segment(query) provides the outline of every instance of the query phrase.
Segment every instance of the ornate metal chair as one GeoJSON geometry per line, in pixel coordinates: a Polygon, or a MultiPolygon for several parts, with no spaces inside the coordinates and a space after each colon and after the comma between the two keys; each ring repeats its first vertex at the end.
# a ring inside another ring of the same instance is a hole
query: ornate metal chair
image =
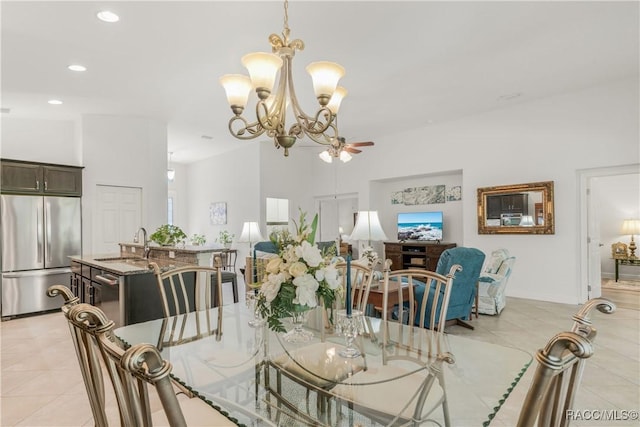
{"type": "Polygon", "coordinates": [[[99,308],[86,304],[80,304],[73,300],[71,291],[63,286],[57,285],[48,289],[49,296],[63,295],[65,301],[63,311],[69,323],[72,337],[94,417],[95,425],[99,427],[112,425],[133,426],[147,426],[158,425],[185,426],[189,425],[208,426],[236,425],[235,423],[199,398],[185,395],[177,396],[170,377],[171,364],[163,359],[156,347],[150,344],[138,344],[126,350],[112,333],[114,324],[99,308]],[[106,412],[105,372],[111,382],[119,411],[119,420],[110,420],[106,412]],[[154,410],[154,401],[155,397],[159,398],[162,410],[154,410]]]}
{"type": "Polygon", "coordinates": [[[218,286],[212,286],[212,282],[217,283],[222,283],[222,259],[218,256],[214,256],[214,267],[209,267],[192,265],[173,269],[163,272],[156,263],[149,263],[155,273],[163,306],[163,313],[165,318],[201,309],[208,309],[215,306],[215,302],[222,305],[222,288],[218,286]],[[212,290],[216,295],[212,297],[212,290]]]}
{"type": "Polygon", "coordinates": [[[590,320],[590,313],[593,308],[597,308],[601,312],[609,314],[614,312],[616,307],[611,301],[601,298],[588,300],[574,317],[574,323],[571,331],[562,332],[552,337],[543,349],[538,350],[536,357],[538,364],[534,377],[524,401],[517,425],[519,427],[531,427],[535,425],[542,427],[568,426],[570,420],[567,416],[568,411],[572,409],[575,396],[579,387],[586,360],[593,355],[594,350],[592,345],[597,333],[590,320]]]}
{"type": "Polygon", "coordinates": [[[231,283],[234,303],[238,303],[239,299],[236,268],[237,254],[237,249],[226,249],[214,255],[214,261],[216,256],[219,256],[221,261],[221,282],[214,281],[214,306],[217,306],[221,304],[215,299],[218,294],[216,287],[218,283],[231,283]]]}
{"type": "Polygon", "coordinates": [[[417,425],[429,420],[430,415],[441,405],[443,411],[445,426],[451,426],[442,368],[443,363],[455,363],[452,354],[442,351],[441,342],[444,338],[444,328],[449,298],[455,273],[462,268],[458,265],[453,265],[446,276],[420,269],[410,269],[390,271],[391,263],[389,259],[385,262],[382,316],[382,355],[384,367],[375,372],[363,371],[355,375],[368,377],[364,382],[375,384],[377,378],[395,377],[393,399],[385,398],[389,385],[387,381],[365,387],[354,387],[346,385],[338,385],[331,391],[370,418],[385,425],[392,425],[410,423],[417,425]],[[430,325],[435,325],[428,341],[418,339],[416,335],[407,329],[406,325],[424,324],[428,313],[430,325]],[[390,311],[390,288],[399,293],[397,301],[404,301],[405,292],[408,296],[408,305],[398,304],[398,322],[389,322],[388,315],[390,311]],[[418,303],[414,294],[414,287],[427,283],[435,290],[432,298],[425,298],[418,303]],[[427,367],[413,373],[402,365],[408,362],[427,367]]]}

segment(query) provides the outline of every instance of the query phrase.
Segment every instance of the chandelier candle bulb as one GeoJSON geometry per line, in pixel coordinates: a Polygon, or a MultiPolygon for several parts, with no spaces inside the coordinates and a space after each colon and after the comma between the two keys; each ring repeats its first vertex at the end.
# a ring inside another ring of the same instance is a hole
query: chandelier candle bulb
{"type": "Polygon", "coordinates": [[[351,288],[351,255],[348,254],[346,260],[347,265],[346,268],[346,295],[345,300],[347,318],[352,316],[352,311],[351,288]]]}

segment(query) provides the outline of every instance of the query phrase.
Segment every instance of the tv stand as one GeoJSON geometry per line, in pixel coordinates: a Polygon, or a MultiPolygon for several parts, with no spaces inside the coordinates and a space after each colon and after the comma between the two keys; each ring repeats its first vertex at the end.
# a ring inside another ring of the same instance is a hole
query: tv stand
{"type": "Polygon", "coordinates": [[[407,241],[397,242],[384,242],[385,252],[385,258],[392,261],[391,270],[414,268],[426,269],[430,271],[435,271],[441,254],[447,249],[456,247],[456,243],[447,243],[436,241],[407,241]]]}

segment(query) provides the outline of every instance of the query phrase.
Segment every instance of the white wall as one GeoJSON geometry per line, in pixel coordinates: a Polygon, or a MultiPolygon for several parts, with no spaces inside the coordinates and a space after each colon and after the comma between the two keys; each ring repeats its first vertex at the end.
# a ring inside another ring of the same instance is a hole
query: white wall
{"type": "Polygon", "coordinates": [[[76,166],[82,166],[82,150],[77,123],[70,120],[46,120],[6,117],[3,113],[2,122],[2,142],[0,148],[1,158],[76,166]]]}
{"type": "Polygon", "coordinates": [[[87,115],[82,117],[81,129],[82,133],[83,159],[82,163],[85,168],[83,183],[83,249],[86,253],[92,249],[93,224],[96,190],[96,184],[142,188],[142,224],[150,233],[167,221],[167,154],[166,123],[143,118],[117,116],[87,115]]]}
{"type": "MultiPolygon", "coordinates": [[[[611,244],[621,242],[628,245],[630,241],[630,236],[621,234],[620,230],[624,219],[635,218],[640,218],[640,173],[615,176],[594,178],[592,181],[591,194],[594,199],[594,204],[598,210],[597,215],[599,226],[599,239],[602,244],[601,251],[601,266],[602,276],[608,278],[615,278],[615,265],[611,255],[611,244]]],[[[640,268],[621,265],[619,269],[620,279],[627,280],[633,279],[640,280],[640,268]]],[[[636,245],[640,246],[640,236],[635,236],[636,245]]],[[[636,250],[636,256],[640,256],[640,251],[636,250]]]]}
{"type": "MultiPolygon", "coordinates": [[[[341,192],[355,192],[359,194],[360,207],[379,210],[382,221],[388,223],[392,211],[376,201],[371,182],[425,174],[447,174],[453,170],[462,170],[462,222],[463,238],[455,244],[480,248],[486,254],[499,247],[507,247],[518,259],[506,293],[513,296],[577,304],[580,299],[579,241],[580,237],[577,197],[578,187],[577,170],[634,163],[639,160],[638,82],[633,78],[558,96],[533,101],[455,121],[437,124],[388,136],[368,136],[378,144],[337,170],[341,192]],[[524,183],[539,181],[555,181],[556,235],[478,235],[476,215],[477,202],[476,191],[478,187],[524,183]]],[[[313,166],[312,190],[322,195],[330,192],[324,182],[333,182],[331,172],[318,160],[313,166]]]]}
{"type": "MultiPolygon", "coordinates": [[[[181,204],[187,208],[186,221],[179,223],[188,235],[195,233],[204,234],[207,238],[207,244],[214,244],[221,230],[226,230],[235,235],[232,247],[238,249],[238,267],[244,267],[244,258],[249,251],[249,244],[238,242],[242,229],[243,223],[247,221],[258,221],[262,226],[262,233],[265,233],[264,221],[260,221],[260,212],[265,199],[260,196],[260,153],[255,144],[245,143],[243,147],[215,157],[203,160],[189,165],[184,170],[187,182],[186,189],[186,197],[181,197],[181,204]],[[209,215],[209,207],[212,202],[225,202],[227,207],[227,224],[221,225],[211,225],[209,215]]],[[[176,170],[176,181],[178,178],[178,170],[176,170]]]]}

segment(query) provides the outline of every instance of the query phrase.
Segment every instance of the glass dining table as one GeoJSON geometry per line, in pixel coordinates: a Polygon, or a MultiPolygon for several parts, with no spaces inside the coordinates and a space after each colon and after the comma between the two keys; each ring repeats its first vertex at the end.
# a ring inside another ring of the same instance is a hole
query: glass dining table
{"type": "MultiPolygon", "coordinates": [[[[407,421],[402,412],[418,394],[406,388],[407,381],[426,378],[439,355],[452,356],[442,366],[438,379],[446,394],[450,426],[488,425],[531,363],[531,354],[521,350],[451,334],[434,333],[430,330],[363,316],[361,332],[354,343],[361,354],[353,358],[341,355],[347,343],[324,310],[312,310],[304,328],[314,334],[307,342],[288,342],[283,334],[271,331],[264,325],[256,327],[249,324],[255,317],[245,304],[239,303],[203,311],[130,325],[116,329],[114,333],[126,346],[146,342],[157,346],[165,359],[171,362],[173,378],[184,387],[219,407],[240,425],[328,425],[332,426],[400,424],[407,421]],[[362,405],[362,399],[373,394],[380,401],[362,405]]],[[[428,417],[445,426],[443,411],[436,409],[428,417]]]]}

